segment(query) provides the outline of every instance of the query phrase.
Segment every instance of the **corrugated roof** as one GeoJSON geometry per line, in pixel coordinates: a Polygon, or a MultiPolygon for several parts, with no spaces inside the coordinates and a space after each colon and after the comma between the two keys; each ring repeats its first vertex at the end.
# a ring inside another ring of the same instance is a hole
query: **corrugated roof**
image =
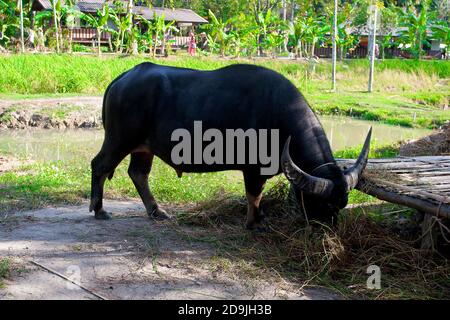
{"type": "MultiPolygon", "coordinates": [[[[400,32],[404,30],[406,28],[398,27],[392,27],[390,28],[377,28],[377,35],[380,36],[392,35],[393,36],[399,36],[400,32]]],[[[365,25],[360,26],[356,27],[351,27],[350,29],[350,33],[356,35],[363,36],[367,36],[372,34],[371,30],[370,30],[369,26],[365,25]]]]}
{"type": "MultiPolygon", "coordinates": [[[[98,11],[96,10],[101,10],[105,2],[106,1],[98,0],[85,0],[81,1],[76,1],[76,5],[79,9],[81,12],[94,13],[98,11]]],[[[111,3],[110,6],[112,7],[111,3]]]]}
{"type": "MultiPolygon", "coordinates": [[[[140,15],[149,20],[154,19],[154,15],[159,17],[164,15],[166,21],[186,22],[197,23],[207,23],[208,21],[203,18],[193,11],[189,9],[183,9],[179,8],[175,9],[165,8],[150,8],[142,6],[133,6],[133,12],[140,15]]],[[[97,12],[97,9],[101,9],[106,0],[83,0],[81,1],[76,1],[76,7],[78,7],[80,11],[84,12],[93,13],[97,12]]],[[[44,10],[52,10],[52,5],[49,0],[36,0],[34,1],[40,4],[44,10]]],[[[113,7],[112,2],[108,1],[110,6],[113,7]]],[[[126,2],[125,5],[126,8],[126,2]]]]}
{"type": "Polygon", "coordinates": [[[33,4],[34,6],[36,2],[37,3],[41,5],[44,10],[51,10],[52,8],[52,6],[49,0],[35,0],[33,4]]]}
{"type": "Polygon", "coordinates": [[[189,9],[185,9],[155,8],[157,7],[151,8],[140,6],[136,6],[133,8],[133,12],[140,15],[149,20],[154,19],[155,15],[159,17],[163,15],[166,21],[188,22],[199,23],[207,23],[208,21],[203,18],[193,11],[189,9]]]}

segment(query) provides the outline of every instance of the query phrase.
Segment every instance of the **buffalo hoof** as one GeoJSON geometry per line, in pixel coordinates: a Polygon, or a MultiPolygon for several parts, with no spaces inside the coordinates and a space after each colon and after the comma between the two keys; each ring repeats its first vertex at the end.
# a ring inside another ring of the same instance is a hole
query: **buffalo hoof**
{"type": "Polygon", "coordinates": [[[100,220],[111,220],[112,218],[112,214],[102,209],[102,210],[98,211],[100,212],[95,213],[95,219],[100,220]]]}
{"type": "Polygon", "coordinates": [[[254,233],[266,233],[268,232],[268,228],[264,225],[260,223],[255,223],[251,224],[247,224],[246,226],[246,229],[254,233]]]}
{"type": "Polygon", "coordinates": [[[167,214],[168,213],[164,210],[160,208],[156,208],[149,216],[151,219],[160,220],[167,220],[171,219],[171,216],[167,214]]]}

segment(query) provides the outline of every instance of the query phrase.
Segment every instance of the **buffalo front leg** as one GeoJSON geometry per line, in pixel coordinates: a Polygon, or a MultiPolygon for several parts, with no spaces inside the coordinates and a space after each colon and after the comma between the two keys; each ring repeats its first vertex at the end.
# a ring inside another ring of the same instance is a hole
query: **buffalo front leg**
{"type": "Polygon", "coordinates": [[[95,211],[95,218],[101,220],[108,220],[112,218],[111,213],[106,212],[103,208],[103,190],[105,181],[107,177],[112,177],[115,169],[124,157],[119,155],[115,152],[105,151],[105,149],[109,149],[103,147],[99,154],[92,160],[91,165],[92,172],[91,181],[91,193],[90,212],[95,211]]]}
{"type": "Polygon", "coordinates": [[[148,182],[149,174],[150,173],[153,159],[154,155],[150,152],[139,152],[137,153],[132,153],[128,173],[136,188],[143,202],[149,217],[159,219],[168,219],[169,217],[163,209],[159,207],[152,194],[149,188],[148,182]]]}
{"type": "Polygon", "coordinates": [[[262,193],[266,180],[266,178],[257,173],[248,172],[244,172],[244,179],[246,191],[246,195],[248,203],[247,213],[246,228],[250,230],[258,230],[262,231],[265,230],[261,222],[263,221],[264,215],[262,210],[260,207],[260,202],[262,197],[262,193]]]}

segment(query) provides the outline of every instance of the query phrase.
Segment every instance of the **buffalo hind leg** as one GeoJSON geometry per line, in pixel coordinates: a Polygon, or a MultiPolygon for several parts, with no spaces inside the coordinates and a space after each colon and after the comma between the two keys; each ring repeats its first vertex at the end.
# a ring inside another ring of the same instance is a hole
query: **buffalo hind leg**
{"type": "Polygon", "coordinates": [[[149,152],[137,152],[131,154],[131,159],[130,164],[128,169],[128,173],[136,188],[143,202],[149,217],[157,219],[168,219],[169,217],[165,211],[159,207],[154,198],[149,188],[148,182],[149,174],[150,173],[153,159],[153,154],[149,152]]]}
{"type": "Polygon", "coordinates": [[[95,218],[101,220],[107,220],[111,219],[112,215],[103,209],[103,190],[105,181],[107,177],[111,178],[117,165],[122,161],[125,156],[109,150],[109,148],[104,145],[98,155],[92,160],[91,165],[92,172],[91,183],[91,199],[89,211],[95,211],[95,218]]]}
{"type": "Polygon", "coordinates": [[[264,231],[265,229],[262,224],[264,217],[263,211],[260,207],[260,202],[262,197],[262,193],[265,183],[267,179],[258,173],[248,172],[244,172],[244,179],[246,192],[246,196],[248,201],[247,215],[246,228],[252,230],[264,231]]]}

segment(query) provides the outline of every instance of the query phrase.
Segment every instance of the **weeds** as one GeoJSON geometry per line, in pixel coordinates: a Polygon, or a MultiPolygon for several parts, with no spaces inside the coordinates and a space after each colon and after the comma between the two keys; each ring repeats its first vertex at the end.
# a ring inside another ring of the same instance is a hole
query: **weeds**
{"type": "MultiPolygon", "coordinates": [[[[189,237],[194,240],[211,239],[207,242],[216,248],[216,255],[212,260],[214,268],[233,274],[242,274],[248,277],[258,277],[273,276],[298,284],[299,288],[318,286],[326,286],[348,298],[403,299],[436,299],[448,297],[450,293],[450,266],[445,258],[440,256],[425,256],[416,246],[416,242],[399,236],[392,232],[392,227],[383,220],[376,222],[366,214],[361,214],[357,209],[343,211],[336,226],[330,227],[313,221],[308,226],[302,217],[286,205],[286,194],[278,186],[271,189],[265,197],[262,204],[268,217],[267,223],[271,232],[260,235],[244,231],[242,226],[246,209],[244,199],[230,195],[218,195],[213,202],[201,204],[178,216],[178,224],[200,226],[194,234],[190,233],[189,237]],[[367,277],[366,271],[369,265],[377,265],[381,268],[382,290],[369,290],[366,285],[367,277]]],[[[185,233],[184,229],[178,229],[179,234],[185,233]]]]}
{"type": "Polygon", "coordinates": [[[0,258],[0,287],[1,289],[4,285],[4,279],[5,279],[9,276],[11,269],[11,264],[10,259],[6,258],[0,258]]]}

